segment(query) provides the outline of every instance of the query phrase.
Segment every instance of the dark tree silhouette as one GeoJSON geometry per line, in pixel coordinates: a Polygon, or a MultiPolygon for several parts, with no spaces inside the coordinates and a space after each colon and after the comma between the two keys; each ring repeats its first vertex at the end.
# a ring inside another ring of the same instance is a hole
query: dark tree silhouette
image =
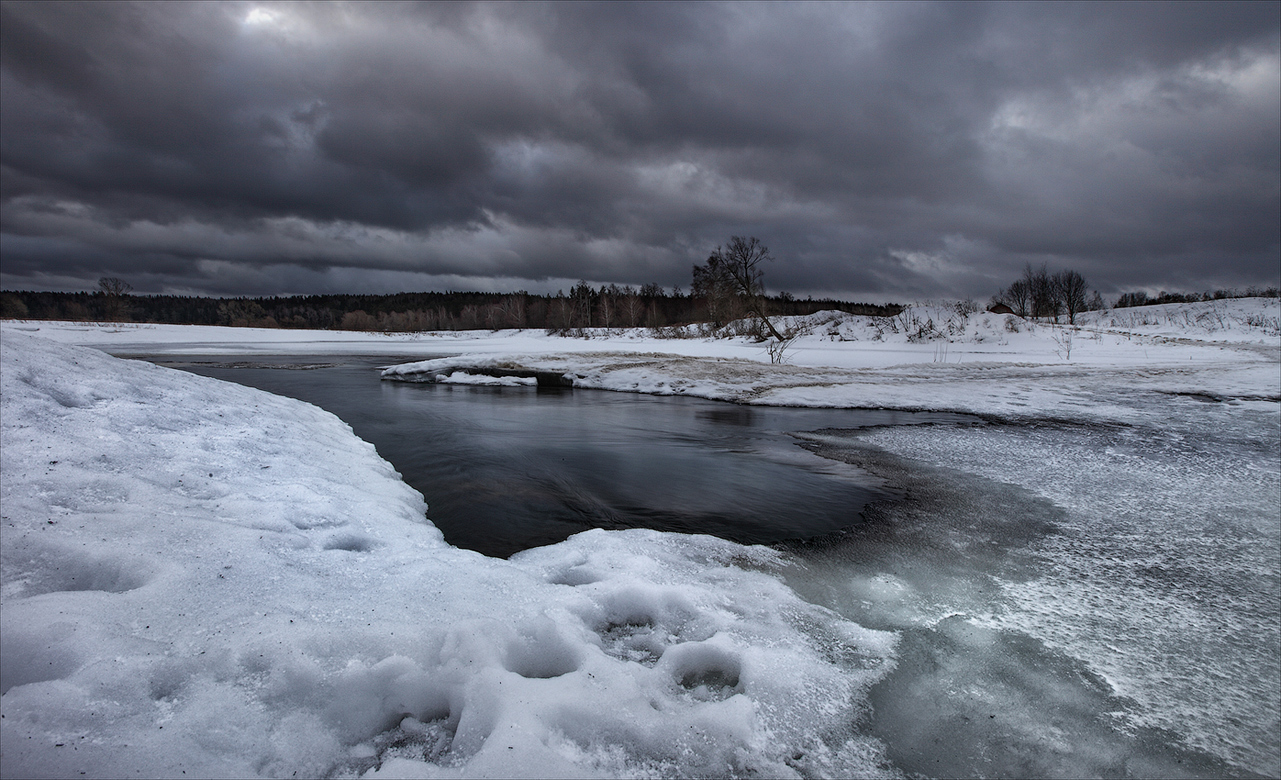
{"type": "Polygon", "coordinates": [[[1087,300],[1086,296],[1087,284],[1085,279],[1079,272],[1072,270],[1066,270],[1053,275],[1052,280],[1055,296],[1062,308],[1067,313],[1070,325],[1075,325],[1075,316],[1087,309],[1087,300]]]}
{"type": "Polygon", "coordinates": [[[103,296],[103,310],[104,318],[109,321],[116,321],[123,320],[128,309],[126,297],[133,289],[130,284],[117,277],[104,277],[99,279],[98,284],[99,291],[103,296]]]}
{"type": "MultiPolygon", "coordinates": [[[[724,295],[727,291],[750,314],[756,317],[779,342],[788,340],[773,326],[766,314],[762,263],[773,259],[767,247],[754,237],[733,236],[725,247],[717,247],[703,267],[694,267],[694,288],[708,291],[703,294],[724,295]]],[[[709,308],[712,300],[709,296],[709,308]]]]}

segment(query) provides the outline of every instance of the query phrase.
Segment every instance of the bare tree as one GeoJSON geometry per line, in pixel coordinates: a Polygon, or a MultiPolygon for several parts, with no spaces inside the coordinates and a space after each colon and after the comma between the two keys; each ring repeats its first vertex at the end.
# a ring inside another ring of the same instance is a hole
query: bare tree
{"type": "Polygon", "coordinates": [[[98,280],[98,288],[103,294],[117,296],[129,294],[133,289],[131,285],[120,278],[114,277],[103,277],[98,280]]]}
{"type": "Polygon", "coordinates": [[[569,299],[564,295],[563,291],[558,291],[557,295],[552,300],[548,310],[547,335],[567,335],[573,319],[573,306],[569,299]]]}
{"type": "Polygon", "coordinates": [[[587,284],[585,280],[581,280],[571,289],[570,296],[572,304],[572,318],[571,325],[576,331],[575,335],[583,336],[583,329],[592,327],[592,316],[593,302],[596,297],[596,293],[591,286],[587,284]]]}
{"type": "Polygon", "coordinates": [[[526,295],[521,292],[504,296],[500,302],[503,322],[509,327],[518,328],[524,327],[526,319],[526,295]]]}
{"type": "Polygon", "coordinates": [[[500,303],[495,302],[484,305],[482,309],[482,317],[486,327],[492,330],[496,330],[500,329],[503,315],[500,303]]]}
{"type": "Polygon", "coordinates": [[[479,328],[483,320],[483,313],[478,305],[472,304],[463,305],[458,317],[460,330],[474,330],[479,328]]]}
{"type": "Polygon", "coordinates": [[[98,284],[99,291],[104,297],[104,303],[103,307],[105,318],[110,321],[122,320],[128,309],[127,296],[133,289],[131,285],[123,280],[116,277],[104,277],[99,279],[98,284]]]}
{"type": "Polygon", "coordinates": [[[737,294],[733,281],[725,268],[721,257],[714,253],[703,266],[693,266],[692,275],[691,296],[705,301],[707,306],[707,316],[715,328],[719,328],[736,318],[738,313],[737,294]]]}
{"type": "Polygon", "coordinates": [[[629,327],[634,328],[638,326],[640,322],[640,318],[643,311],[643,305],[639,296],[633,288],[629,286],[625,288],[623,300],[622,301],[622,310],[629,327]]]}
{"type": "Polygon", "coordinates": [[[1039,270],[1034,272],[1029,262],[1025,268],[1023,280],[1027,286],[1031,303],[1031,316],[1036,317],[1057,317],[1061,308],[1061,303],[1057,296],[1057,291],[1052,279],[1044,263],[1039,270]]]}
{"type": "Polygon", "coordinates": [[[342,318],[340,327],[345,330],[374,331],[377,327],[377,320],[372,316],[362,310],[355,310],[344,314],[342,318]]]}
{"type": "Polygon", "coordinates": [[[663,327],[666,323],[665,317],[658,307],[656,299],[651,298],[649,302],[646,318],[646,326],[653,329],[663,327]]]}
{"type": "Polygon", "coordinates": [[[1087,309],[1086,291],[1087,287],[1086,280],[1079,272],[1072,270],[1066,270],[1055,274],[1052,278],[1052,283],[1057,301],[1067,313],[1070,325],[1075,325],[1075,316],[1087,309]]]}
{"type": "Polygon", "coordinates": [[[1037,271],[1027,264],[1021,277],[992,297],[994,302],[1006,304],[1020,317],[1058,318],[1060,313],[1067,312],[1069,324],[1075,325],[1075,315],[1093,308],[1102,308],[1102,300],[1095,291],[1094,299],[1086,300],[1087,283],[1083,276],[1075,270],[1066,270],[1050,275],[1044,265],[1037,271]]]}
{"type": "Polygon", "coordinates": [[[694,276],[695,286],[699,285],[701,269],[704,284],[720,289],[728,288],[749,313],[755,316],[767,329],[772,336],[780,342],[787,340],[777,330],[766,315],[761,263],[773,259],[767,248],[755,237],[732,236],[725,248],[719,246],[702,268],[696,266],[694,276]]]}
{"type": "Polygon", "coordinates": [[[610,329],[616,309],[616,299],[615,292],[617,288],[609,289],[602,288],[598,297],[598,301],[596,309],[600,323],[606,330],[610,329]]]}

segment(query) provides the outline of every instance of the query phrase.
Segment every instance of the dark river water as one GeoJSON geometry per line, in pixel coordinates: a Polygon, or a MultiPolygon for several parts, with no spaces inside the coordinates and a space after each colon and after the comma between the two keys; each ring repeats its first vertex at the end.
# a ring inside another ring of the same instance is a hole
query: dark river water
{"type": "Polygon", "coordinates": [[[643,527],[657,530],[711,534],[742,543],[771,543],[821,536],[856,524],[867,503],[888,497],[878,482],[852,467],[808,453],[788,433],[808,430],[971,420],[963,415],[861,410],[818,410],[745,407],[692,398],[526,387],[483,387],[382,381],[377,370],[388,358],[270,357],[159,359],[163,364],[310,402],[337,415],[377,449],[429,503],[429,517],[451,544],[501,558],[534,546],[557,542],[585,529],[643,527]]]}

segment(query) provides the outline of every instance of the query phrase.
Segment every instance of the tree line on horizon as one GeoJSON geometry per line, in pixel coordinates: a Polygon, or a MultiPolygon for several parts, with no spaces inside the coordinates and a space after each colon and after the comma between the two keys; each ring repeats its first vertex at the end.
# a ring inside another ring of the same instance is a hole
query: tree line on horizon
{"type": "MultiPolygon", "coordinates": [[[[989,309],[999,305],[1007,307],[1017,316],[1027,318],[1057,319],[1066,314],[1069,324],[1075,324],[1075,316],[1085,311],[1101,310],[1110,307],[1096,289],[1087,297],[1087,282],[1079,272],[1071,269],[1050,273],[1046,264],[1035,270],[1027,263],[1022,276],[993,296],[989,304],[989,309]]],[[[1153,297],[1144,291],[1122,293],[1110,308],[1123,308],[1174,303],[1185,303],[1246,297],[1281,297],[1278,287],[1261,288],[1252,286],[1243,292],[1223,289],[1201,293],[1171,293],[1163,291],[1153,297]]]]}
{"type": "MultiPolygon", "coordinates": [[[[0,296],[0,317],[18,319],[127,322],[252,327],[403,332],[519,328],[543,329],[557,335],[578,335],[590,328],[665,328],[709,321],[714,304],[704,296],[649,284],[637,288],[612,284],[595,288],[584,281],[556,294],[460,292],[424,292],[375,295],[351,294],[220,298],[203,296],[133,295],[127,283],[115,278],[104,278],[95,292],[4,291],[0,296]]],[[[786,293],[761,297],[761,308],[774,315],[803,315],[829,309],[874,316],[892,316],[905,308],[895,304],[868,304],[829,299],[797,299],[786,293]]]]}
{"type": "MultiPolygon", "coordinates": [[[[649,328],[657,332],[697,323],[706,325],[709,333],[723,332],[728,323],[751,319],[757,339],[785,340],[769,317],[805,315],[829,309],[860,315],[888,317],[905,310],[904,305],[856,303],[834,299],[797,299],[785,292],[770,296],[764,293],[762,263],[773,259],[758,239],[733,236],[726,247],[717,247],[705,264],[693,266],[690,293],[649,283],[637,288],[612,284],[595,288],[581,280],[567,293],[410,292],[378,295],[356,294],[219,298],[206,296],[134,295],[128,282],[115,277],[103,277],[94,292],[0,291],[0,318],[19,319],[123,322],[399,332],[521,328],[545,329],[551,335],[582,335],[590,328],[649,328]]],[[[1086,298],[1087,281],[1075,270],[1050,273],[1045,265],[1036,271],[1028,264],[1022,276],[992,297],[989,308],[1002,304],[1023,318],[1056,318],[1066,314],[1071,325],[1082,311],[1108,308],[1098,291],[1086,298]]],[[[1183,294],[1163,292],[1151,297],[1144,291],[1123,293],[1112,306],[1116,308],[1244,297],[1279,297],[1276,287],[1183,294]]]]}

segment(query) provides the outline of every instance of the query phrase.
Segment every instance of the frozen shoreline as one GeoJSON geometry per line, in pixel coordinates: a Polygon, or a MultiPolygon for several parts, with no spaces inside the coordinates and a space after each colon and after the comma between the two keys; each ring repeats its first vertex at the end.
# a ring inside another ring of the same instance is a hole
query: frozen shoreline
{"type": "Polygon", "coordinates": [[[845,733],[866,688],[888,668],[893,635],[867,630],[802,601],[778,580],[779,553],[705,537],[638,531],[588,533],[502,561],[446,546],[424,515],[423,499],[343,423],[315,407],[258,391],[9,333],[3,340],[3,681],[4,774],[27,776],[242,776],[373,772],[373,776],[649,774],[889,775],[873,739],[845,733]],[[835,664],[824,645],[839,636],[855,655],[835,664]]]}
{"type": "MultiPolygon", "coordinates": [[[[1129,323],[1060,358],[1051,328],[1010,333],[1001,320],[972,319],[954,342],[870,339],[867,322],[828,320],[795,344],[792,365],[770,366],[759,347],[739,340],[563,339],[528,333],[430,337],[4,322],[3,346],[3,538],[3,774],[31,776],[198,776],[323,774],[386,776],[766,774],[772,776],[894,776],[880,742],[855,728],[866,706],[866,690],[896,664],[896,634],[870,630],[804,600],[786,584],[792,561],[775,551],[700,536],[594,531],[501,562],[447,546],[424,516],[423,499],[341,421],[307,404],[44,340],[89,344],[117,353],[462,355],[398,371],[455,377],[450,366],[507,365],[572,374],[576,386],[774,405],[927,408],[1022,420],[1056,418],[1162,427],[1171,418],[1189,436],[1201,422],[1281,421],[1281,340],[1265,331],[1159,333],[1164,326],[1129,323]],[[965,347],[962,364],[937,362],[945,342],[952,357],[965,347]]],[[[940,451],[935,432],[889,432],[873,437],[885,449],[959,468],[982,456],[994,479],[1018,482],[1021,444],[992,450],[983,431],[955,431],[940,451]]],[[[1036,457],[1055,467],[1079,468],[1094,457],[1087,442],[1066,454],[1051,440],[1036,457]]],[[[1028,630],[1046,630],[1030,601],[1028,630]]],[[[1277,476],[1268,471],[1259,484],[1272,492],[1277,476]]],[[[1254,305],[1270,317],[1275,300],[1254,305]]],[[[1081,638],[1053,635],[1067,647],[1081,638]]],[[[1074,506],[1070,490],[1054,499],[1074,506]]]]}
{"type": "Polygon", "coordinates": [[[787,321],[802,333],[785,354],[786,365],[771,365],[763,347],[744,338],[655,339],[642,330],[594,332],[594,338],[564,338],[533,331],[384,334],[247,329],[189,326],[5,322],[0,330],[30,332],[65,343],[96,347],[117,354],[383,354],[399,364],[384,374],[389,378],[433,381],[441,373],[457,383],[492,381],[465,373],[465,368],[505,368],[568,375],[577,387],[657,394],[684,394],[729,402],[781,406],[956,411],[1009,419],[1055,418],[1124,423],[1145,418],[1142,403],[1127,401],[1127,395],[1152,392],[1228,401],[1274,403],[1281,400],[1281,302],[1276,299],[1234,299],[1085,313],[1077,330],[985,313],[961,316],[944,304],[914,308],[896,318],[873,318],[827,312],[787,321]],[[928,323],[932,337],[919,338],[928,323]],[[417,354],[433,360],[412,361],[417,354]]]}

